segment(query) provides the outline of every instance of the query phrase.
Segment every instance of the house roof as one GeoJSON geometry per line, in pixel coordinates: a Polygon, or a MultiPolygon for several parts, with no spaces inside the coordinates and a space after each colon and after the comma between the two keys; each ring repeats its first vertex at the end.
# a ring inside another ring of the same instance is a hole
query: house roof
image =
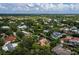
{"type": "Polygon", "coordinates": [[[5,42],[11,41],[11,42],[15,40],[16,38],[16,36],[12,35],[7,36],[5,38],[5,42]]]}
{"type": "Polygon", "coordinates": [[[75,41],[75,40],[79,41],[79,38],[77,37],[68,37],[64,38],[61,38],[66,41],[69,40],[71,40],[75,41]]]}
{"type": "Polygon", "coordinates": [[[10,27],[8,26],[3,26],[0,28],[6,29],[10,29],[10,27]]]}
{"type": "Polygon", "coordinates": [[[53,52],[58,55],[70,55],[71,53],[72,52],[68,49],[62,48],[62,46],[60,44],[58,45],[52,49],[53,52]]]}
{"type": "Polygon", "coordinates": [[[54,33],[50,35],[54,38],[57,37],[57,38],[62,36],[63,34],[59,32],[52,32],[54,33]]]}
{"type": "Polygon", "coordinates": [[[5,51],[13,51],[16,47],[17,45],[18,47],[18,43],[10,43],[10,41],[6,42],[2,47],[2,49],[5,51]]]}
{"type": "Polygon", "coordinates": [[[41,46],[45,46],[48,42],[49,41],[45,38],[41,38],[39,41],[39,43],[41,46]]]}

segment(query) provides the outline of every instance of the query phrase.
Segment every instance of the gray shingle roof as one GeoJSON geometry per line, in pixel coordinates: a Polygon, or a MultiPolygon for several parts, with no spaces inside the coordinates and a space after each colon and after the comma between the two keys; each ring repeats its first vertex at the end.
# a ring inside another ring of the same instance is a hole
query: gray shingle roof
{"type": "Polygon", "coordinates": [[[62,46],[60,45],[58,45],[52,49],[53,52],[58,55],[71,55],[71,51],[67,49],[62,48],[62,46]]]}

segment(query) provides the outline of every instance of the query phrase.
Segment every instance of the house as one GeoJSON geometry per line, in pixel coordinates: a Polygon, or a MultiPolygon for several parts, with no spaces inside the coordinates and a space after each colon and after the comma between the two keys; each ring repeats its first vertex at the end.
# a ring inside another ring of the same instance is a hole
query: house
{"type": "Polygon", "coordinates": [[[70,32],[71,31],[74,33],[78,34],[79,30],[79,29],[76,29],[78,28],[74,26],[70,28],[70,32]]]}
{"type": "Polygon", "coordinates": [[[59,32],[53,32],[51,35],[52,38],[59,38],[63,36],[61,35],[65,35],[59,32]]]}
{"type": "Polygon", "coordinates": [[[10,29],[10,27],[8,26],[3,26],[0,28],[5,29],[10,29]]]}
{"type": "Polygon", "coordinates": [[[78,37],[74,37],[68,36],[66,37],[61,39],[61,42],[64,42],[62,43],[68,45],[72,46],[79,45],[79,38],[78,37]]]}
{"type": "Polygon", "coordinates": [[[17,23],[15,22],[11,20],[10,19],[9,23],[17,23]]]}
{"type": "Polygon", "coordinates": [[[0,15],[0,19],[4,19],[1,17],[0,15]]]}
{"type": "Polygon", "coordinates": [[[18,43],[12,43],[9,41],[5,43],[2,47],[3,50],[6,51],[11,51],[15,50],[16,46],[18,46],[18,43]]]}
{"type": "Polygon", "coordinates": [[[31,34],[31,33],[23,30],[22,33],[27,36],[30,36],[31,34]]]}
{"type": "Polygon", "coordinates": [[[46,46],[44,45],[49,44],[49,42],[46,38],[42,37],[41,37],[38,42],[39,45],[42,46],[46,46]]]}
{"type": "Polygon", "coordinates": [[[48,30],[43,30],[44,33],[48,33],[50,31],[48,30]]]}
{"type": "Polygon", "coordinates": [[[57,55],[71,55],[72,54],[71,50],[63,48],[63,46],[64,45],[60,44],[56,46],[52,49],[52,52],[57,55]]]}
{"type": "Polygon", "coordinates": [[[58,22],[58,20],[56,19],[53,20],[56,22],[58,22]]]}
{"type": "Polygon", "coordinates": [[[79,34],[79,29],[76,27],[74,26],[70,28],[60,28],[60,32],[61,31],[67,34],[79,34]]]}
{"type": "Polygon", "coordinates": [[[52,19],[50,18],[46,21],[51,22],[52,19]]]}
{"type": "Polygon", "coordinates": [[[4,39],[5,43],[9,41],[12,42],[16,40],[16,36],[12,35],[8,35],[4,37],[4,39]]]}
{"type": "Polygon", "coordinates": [[[78,19],[77,21],[76,19],[76,23],[79,23],[78,19]]]}
{"type": "Polygon", "coordinates": [[[26,29],[28,27],[25,25],[21,25],[17,26],[19,29],[26,29]]]}
{"type": "Polygon", "coordinates": [[[64,33],[69,34],[70,33],[70,29],[65,27],[64,28],[60,28],[60,31],[64,33]]]}
{"type": "MultiPolygon", "coordinates": [[[[19,43],[11,43],[14,42],[16,40],[16,36],[12,35],[5,35],[4,37],[4,41],[5,43],[2,47],[3,50],[6,51],[13,51],[16,47],[18,44],[19,43]]],[[[4,35],[4,34],[3,33],[3,35],[4,35]]]]}
{"type": "Polygon", "coordinates": [[[24,25],[24,22],[21,22],[21,25],[24,25]]]}
{"type": "Polygon", "coordinates": [[[77,30],[77,27],[74,26],[69,29],[71,30],[77,30]]]}

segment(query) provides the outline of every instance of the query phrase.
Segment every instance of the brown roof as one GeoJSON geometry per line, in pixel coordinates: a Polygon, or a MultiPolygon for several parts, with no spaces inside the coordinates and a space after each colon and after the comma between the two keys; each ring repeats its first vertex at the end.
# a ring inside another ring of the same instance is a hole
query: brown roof
{"type": "Polygon", "coordinates": [[[68,37],[64,38],[61,38],[66,41],[69,40],[75,40],[79,41],[79,38],[77,37],[68,37]]]}
{"type": "Polygon", "coordinates": [[[43,38],[39,40],[39,44],[42,46],[45,46],[48,42],[49,41],[45,38],[43,38]]]}
{"type": "Polygon", "coordinates": [[[10,42],[15,41],[16,37],[17,36],[11,35],[5,37],[5,42],[12,41],[10,42]]]}

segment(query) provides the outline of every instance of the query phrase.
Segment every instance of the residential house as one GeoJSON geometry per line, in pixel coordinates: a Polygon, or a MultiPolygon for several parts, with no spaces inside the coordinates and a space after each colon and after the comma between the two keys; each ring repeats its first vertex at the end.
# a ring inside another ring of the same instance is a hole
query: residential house
{"type": "Polygon", "coordinates": [[[25,25],[20,25],[16,27],[18,27],[18,28],[23,30],[27,28],[27,26],[25,25]]]}
{"type": "Polygon", "coordinates": [[[25,36],[29,36],[33,33],[28,32],[23,30],[22,32],[25,36]]]}
{"type": "Polygon", "coordinates": [[[39,45],[42,46],[46,46],[44,45],[49,44],[49,42],[46,38],[42,37],[41,37],[38,42],[39,45]]]}
{"type": "Polygon", "coordinates": [[[16,40],[16,36],[12,35],[8,35],[10,36],[6,35],[4,38],[5,43],[9,41],[12,42],[16,40]]]}
{"type": "Polygon", "coordinates": [[[63,46],[64,45],[60,44],[56,46],[52,49],[52,52],[57,55],[71,55],[72,54],[71,50],[63,48],[63,46]]]}
{"type": "Polygon", "coordinates": [[[76,34],[79,34],[79,29],[76,27],[74,26],[70,28],[71,31],[76,34]]]}
{"type": "Polygon", "coordinates": [[[43,30],[44,33],[48,33],[50,31],[48,30],[43,30]]]}
{"type": "Polygon", "coordinates": [[[16,46],[18,46],[18,43],[12,43],[9,41],[5,43],[2,47],[3,50],[6,51],[11,51],[15,50],[16,46]]]}
{"type": "Polygon", "coordinates": [[[74,26],[70,28],[63,27],[65,28],[60,28],[60,32],[61,31],[67,34],[79,34],[79,29],[76,27],[74,26]]]}
{"type": "Polygon", "coordinates": [[[65,34],[58,32],[53,32],[51,35],[51,37],[56,39],[57,38],[63,37],[61,36],[65,34]]]}
{"type": "Polygon", "coordinates": [[[8,26],[3,26],[0,28],[5,29],[10,29],[10,27],[8,26]]]}
{"type": "Polygon", "coordinates": [[[61,39],[61,43],[63,40],[63,44],[70,45],[72,46],[79,45],[79,38],[78,37],[74,37],[68,36],[66,37],[61,39]]]}
{"type": "Polygon", "coordinates": [[[3,50],[6,51],[11,51],[15,50],[16,46],[18,46],[18,43],[11,43],[14,42],[16,40],[16,36],[12,35],[7,35],[4,37],[4,41],[5,43],[2,47],[3,50]]]}

